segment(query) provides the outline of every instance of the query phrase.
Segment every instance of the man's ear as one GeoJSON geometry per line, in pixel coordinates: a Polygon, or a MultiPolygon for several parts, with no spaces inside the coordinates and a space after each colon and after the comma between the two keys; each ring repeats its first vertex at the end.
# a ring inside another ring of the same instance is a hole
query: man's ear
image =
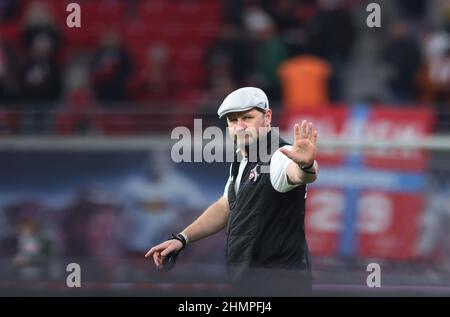
{"type": "Polygon", "coordinates": [[[266,111],[264,115],[265,122],[267,127],[271,125],[272,113],[271,109],[270,109],[266,110],[266,111]]]}

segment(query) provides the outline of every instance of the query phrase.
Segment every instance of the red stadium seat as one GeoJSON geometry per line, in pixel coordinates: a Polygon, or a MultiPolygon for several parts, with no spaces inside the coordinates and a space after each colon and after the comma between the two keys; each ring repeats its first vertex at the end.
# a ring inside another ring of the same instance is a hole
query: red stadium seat
{"type": "Polygon", "coordinates": [[[203,61],[204,55],[204,50],[200,47],[196,45],[190,45],[181,48],[177,50],[173,50],[173,54],[172,55],[174,60],[176,64],[180,65],[193,64],[200,65],[200,67],[203,61]]]}
{"type": "Polygon", "coordinates": [[[9,22],[11,23],[6,23],[0,24],[0,31],[1,39],[6,42],[11,43],[17,43],[20,39],[21,27],[19,23],[15,22],[9,22]]]}
{"type": "Polygon", "coordinates": [[[197,21],[207,19],[220,19],[222,10],[222,6],[219,2],[215,1],[204,2],[200,1],[179,1],[175,2],[170,2],[166,4],[166,11],[170,12],[172,16],[178,18],[182,16],[197,20],[197,21]]]}
{"type": "Polygon", "coordinates": [[[180,91],[189,91],[202,86],[205,80],[205,72],[202,65],[194,64],[186,64],[184,65],[178,65],[177,70],[177,78],[178,86],[180,87],[180,91]]]}
{"type": "Polygon", "coordinates": [[[18,112],[14,111],[2,110],[0,108],[0,135],[7,135],[12,134],[16,131],[18,130],[19,120],[19,116],[18,112]]]}
{"type": "Polygon", "coordinates": [[[85,114],[79,112],[65,111],[61,111],[56,114],[55,119],[55,130],[58,135],[69,135],[77,132],[77,128],[86,118],[85,114]]]}
{"type": "Polygon", "coordinates": [[[165,39],[164,35],[158,30],[153,29],[145,25],[145,23],[140,22],[136,22],[126,26],[122,30],[122,36],[123,40],[130,49],[134,51],[140,51],[138,50],[146,51],[149,46],[154,43],[164,43],[165,39]]]}
{"type": "Polygon", "coordinates": [[[93,128],[98,131],[104,134],[109,135],[123,135],[132,134],[136,132],[136,126],[130,114],[117,112],[100,111],[91,115],[91,123],[93,128]]]}

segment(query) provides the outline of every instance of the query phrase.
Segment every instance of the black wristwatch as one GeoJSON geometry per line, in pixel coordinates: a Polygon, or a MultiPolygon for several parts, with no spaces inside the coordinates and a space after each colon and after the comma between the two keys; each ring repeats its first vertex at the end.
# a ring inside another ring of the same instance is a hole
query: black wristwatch
{"type": "Polygon", "coordinates": [[[314,160],[311,164],[304,166],[302,166],[300,167],[303,172],[310,174],[315,174],[315,172],[309,171],[314,165],[314,161],[315,162],[314,160]]]}
{"type": "Polygon", "coordinates": [[[184,250],[187,244],[187,242],[183,235],[179,233],[179,234],[176,235],[172,234],[170,238],[167,240],[175,240],[173,239],[180,241],[182,243],[182,247],[179,251],[183,250],[183,248],[184,250]]]}

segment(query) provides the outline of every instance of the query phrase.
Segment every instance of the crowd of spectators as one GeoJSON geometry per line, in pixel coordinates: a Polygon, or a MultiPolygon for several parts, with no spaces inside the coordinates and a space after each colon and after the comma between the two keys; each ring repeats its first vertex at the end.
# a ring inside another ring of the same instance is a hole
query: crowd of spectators
{"type": "Polygon", "coordinates": [[[232,90],[241,86],[259,86],[267,92],[276,113],[303,108],[318,108],[340,103],[363,102],[401,106],[421,105],[434,107],[441,116],[441,129],[450,130],[450,8],[448,1],[400,0],[381,3],[382,27],[371,29],[366,24],[368,1],[344,0],[181,0],[137,0],[133,1],[101,0],[94,2],[80,1],[83,25],[79,30],[69,30],[63,22],[68,14],[64,8],[65,1],[47,0],[0,0],[0,133],[72,133],[100,131],[110,124],[111,130],[136,132],[158,130],[162,122],[172,124],[171,120],[161,120],[161,115],[175,114],[177,119],[201,115],[210,118],[215,125],[214,116],[219,102],[232,90]],[[375,46],[364,45],[370,37],[375,39],[375,46]],[[120,115],[116,117],[98,117],[99,113],[120,115]],[[370,64],[358,63],[361,59],[370,60],[370,64]],[[375,76],[379,86],[372,85],[375,76]],[[371,65],[364,73],[364,65],[371,65]],[[85,11],[93,5],[95,10],[85,11]]]}

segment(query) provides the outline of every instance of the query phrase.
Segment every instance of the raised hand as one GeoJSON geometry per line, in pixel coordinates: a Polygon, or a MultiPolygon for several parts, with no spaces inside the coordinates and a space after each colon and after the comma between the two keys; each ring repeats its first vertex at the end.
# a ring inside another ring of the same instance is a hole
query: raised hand
{"type": "Polygon", "coordinates": [[[292,149],[288,150],[284,148],[280,148],[280,151],[300,166],[307,166],[312,164],[315,159],[316,152],[317,134],[318,136],[317,130],[314,130],[313,123],[303,120],[300,127],[298,124],[295,124],[294,131],[294,141],[292,149]]]}

